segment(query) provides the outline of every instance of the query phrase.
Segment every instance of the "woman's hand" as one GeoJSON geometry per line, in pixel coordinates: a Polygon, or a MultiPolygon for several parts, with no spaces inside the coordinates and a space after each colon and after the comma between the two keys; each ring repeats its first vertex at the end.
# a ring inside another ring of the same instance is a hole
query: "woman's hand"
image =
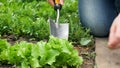
{"type": "Polygon", "coordinates": [[[110,33],[109,37],[108,46],[110,49],[115,49],[120,48],[120,13],[113,22],[112,27],[111,25],[110,33]]]}
{"type": "MultiPolygon", "coordinates": [[[[53,7],[55,5],[54,0],[48,0],[48,1],[53,7]]],[[[64,4],[64,0],[60,0],[60,4],[63,5],[64,4]]]]}

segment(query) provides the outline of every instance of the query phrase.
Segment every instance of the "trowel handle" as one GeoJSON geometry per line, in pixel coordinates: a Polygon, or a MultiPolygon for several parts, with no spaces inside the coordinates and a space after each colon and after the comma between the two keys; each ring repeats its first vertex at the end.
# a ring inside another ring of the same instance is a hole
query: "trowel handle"
{"type": "Polygon", "coordinates": [[[62,5],[60,4],[60,0],[54,0],[55,6],[54,4],[54,9],[57,10],[57,9],[61,10],[62,9],[62,5]]]}
{"type": "Polygon", "coordinates": [[[60,0],[54,0],[55,4],[60,4],[60,0]]]}

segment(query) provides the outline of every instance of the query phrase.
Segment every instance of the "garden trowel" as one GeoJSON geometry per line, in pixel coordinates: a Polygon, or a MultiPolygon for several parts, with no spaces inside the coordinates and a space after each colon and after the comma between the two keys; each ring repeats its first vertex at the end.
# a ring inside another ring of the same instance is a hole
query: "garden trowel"
{"type": "Polygon", "coordinates": [[[67,39],[68,41],[69,28],[69,23],[62,23],[62,24],[59,22],[60,12],[62,5],[60,5],[60,1],[59,0],[55,0],[55,4],[54,8],[57,12],[57,16],[56,21],[50,20],[52,19],[49,20],[50,24],[50,35],[55,36],[53,37],[57,37],[61,39],[67,39]]]}

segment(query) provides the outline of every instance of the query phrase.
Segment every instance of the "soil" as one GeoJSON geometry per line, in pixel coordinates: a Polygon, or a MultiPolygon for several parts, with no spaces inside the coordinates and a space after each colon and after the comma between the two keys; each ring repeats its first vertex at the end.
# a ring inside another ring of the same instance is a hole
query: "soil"
{"type": "MultiPolygon", "coordinates": [[[[94,45],[85,47],[81,47],[80,45],[74,45],[74,48],[79,52],[79,56],[83,56],[81,57],[85,60],[84,61],[81,67],[82,68],[94,68],[95,62],[95,55],[96,57],[95,52],[95,46],[94,45]]],[[[25,41],[29,42],[36,43],[39,41],[34,38],[24,37],[20,37],[18,38],[14,35],[4,35],[0,38],[5,39],[7,39],[8,42],[13,45],[15,42],[25,41]]],[[[15,67],[11,67],[10,65],[5,66],[7,65],[1,66],[0,64],[0,68],[13,68],[15,67]]],[[[45,39],[45,41],[46,41],[46,40],[45,39]]]]}
{"type": "Polygon", "coordinates": [[[95,55],[96,57],[95,50],[95,46],[84,47],[80,47],[80,45],[75,46],[73,47],[78,50],[79,54],[80,57],[81,55],[84,61],[81,67],[82,68],[94,68],[95,62],[95,55]]]}

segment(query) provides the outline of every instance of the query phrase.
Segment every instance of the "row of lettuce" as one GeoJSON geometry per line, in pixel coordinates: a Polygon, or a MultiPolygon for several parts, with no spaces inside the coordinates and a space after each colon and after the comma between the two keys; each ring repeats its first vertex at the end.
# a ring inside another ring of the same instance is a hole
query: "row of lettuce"
{"type": "MultiPolygon", "coordinates": [[[[45,39],[49,39],[49,33],[50,35],[49,26],[49,22],[47,22],[49,18],[54,19],[56,19],[56,11],[54,11],[53,7],[50,6],[46,0],[1,0],[0,3],[0,34],[3,35],[9,35],[13,34],[17,36],[18,37],[22,36],[23,37],[27,36],[36,38],[37,39],[41,40],[45,39]]],[[[77,0],[65,0],[65,3],[61,11],[60,22],[64,23],[68,23],[70,24],[69,35],[69,41],[77,42],[83,44],[83,45],[93,41],[93,37],[90,34],[90,30],[88,29],[83,28],[80,23],[78,15],[77,3],[78,4],[77,0]]]]}
{"type": "Polygon", "coordinates": [[[8,64],[12,66],[10,67],[21,68],[80,68],[80,66],[83,62],[82,56],[81,58],[78,54],[78,51],[74,49],[71,43],[66,40],[55,38],[51,36],[48,42],[45,42],[41,41],[35,44],[31,43],[30,43],[23,41],[19,43],[15,43],[12,47],[6,40],[1,39],[3,40],[0,39],[0,64],[5,64],[3,65],[8,64]]]}

